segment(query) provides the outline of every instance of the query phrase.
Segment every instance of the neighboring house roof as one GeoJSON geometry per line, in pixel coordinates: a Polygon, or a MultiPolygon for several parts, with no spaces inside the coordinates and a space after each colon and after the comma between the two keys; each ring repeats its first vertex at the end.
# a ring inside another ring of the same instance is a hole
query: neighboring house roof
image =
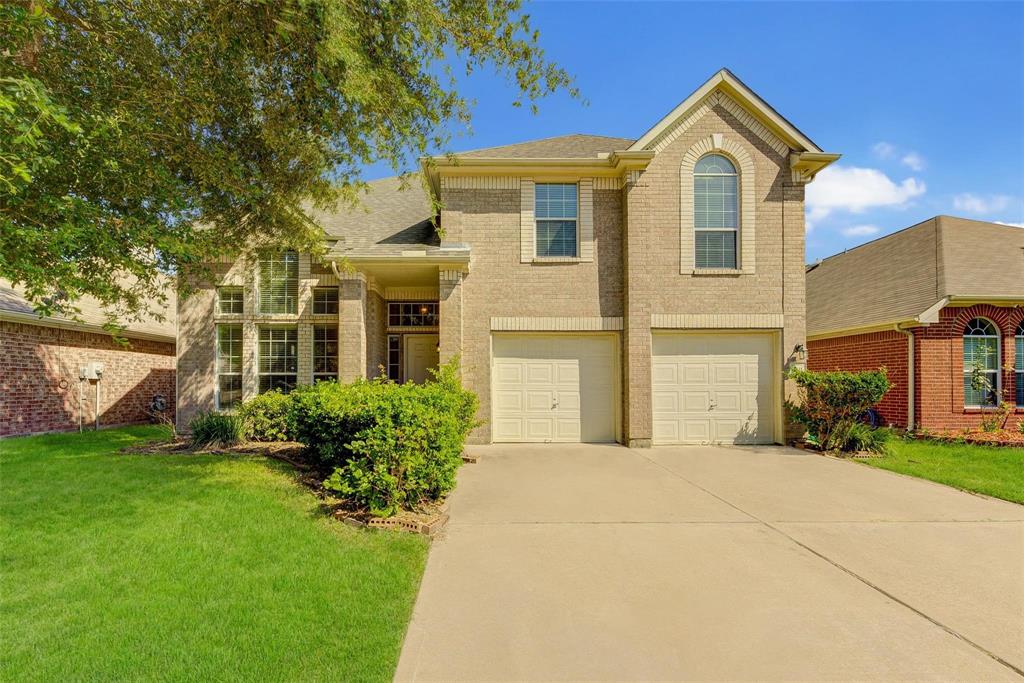
{"type": "Polygon", "coordinates": [[[313,212],[314,217],[320,222],[330,240],[336,240],[330,254],[341,256],[356,254],[362,255],[401,256],[403,251],[436,249],[440,246],[440,240],[432,222],[433,213],[429,199],[417,177],[409,178],[404,184],[400,178],[394,177],[369,182],[366,192],[360,196],[358,205],[330,213],[313,212]]]}
{"type": "Polygon", "coordinates": [[[633,144],[634,140],[626,138],[581,134],[566,135],[522,142],[508,145],[457,152],[454,156],[466,158],[548,159],[593,158],[620,150],[625,150],[633,144]]]}
{"type": "Polygon", "coordinates": [[[981,301],[1024,302],[1024,229],[949,216],[937,216],[921,223],[825,259],[807,268],[807,333],[809,337],[902,324],[906,326],[935,321],[938,310],[949,303],[981,301]]]}
{"type": "MultiPolygon", "coordinates": [[[[69,316],[40,317],[26,297],[24,288],[13,286],[10,281],[0,279],[0,320],[51,327],[80,330],[88,332],[109,333],[103,326],[108,320],[107,312],[97,300],[88,296],[75,302],[75,306],[79,309],[78,321],[69,316]]],[[[176,295],[172,283],[168,280],[166,308],[162,310],[164,321],[158,321],[152,316],[143,316],[142,320],[127,323],[122,334],[127,337],[134,337],[174,342],[176,338],[176,295]]]]}

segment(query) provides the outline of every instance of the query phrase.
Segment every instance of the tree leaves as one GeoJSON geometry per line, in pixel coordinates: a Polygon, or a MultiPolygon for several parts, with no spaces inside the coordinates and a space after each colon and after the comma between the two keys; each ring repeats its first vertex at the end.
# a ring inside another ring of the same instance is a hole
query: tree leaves
{"type": "Polygon", "coordinates": [[[135,318],[166,289],[165,274],[268,245],[315,252],[323,248],[322,230],[309,215],[310,208],[328,210],[358,198],[362,166],[384,160],[400,171],[410,158],[447,145],[450,126],[469,122],[469,109],[447,67],[461,62],[468,72],[488,65],[510,81],[516,103],[531,102],[563,88],[577,96],[567,73],[547,60],[519,0],[396,0],[369,2],[350,0],[171,0],[131,3],[109,0],[28,0],[0,5],[0,40],[10,48],[0,60],[0,276],[22,283],[43,311],[90,293],[126,319],[135,318]]]}

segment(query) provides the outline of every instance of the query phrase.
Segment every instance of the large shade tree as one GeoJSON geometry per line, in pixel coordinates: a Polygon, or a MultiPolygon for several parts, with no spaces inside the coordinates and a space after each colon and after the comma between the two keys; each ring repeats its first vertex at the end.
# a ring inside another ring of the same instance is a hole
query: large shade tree
{"type": "Polygon", "coordinates": [[[322,231],[304,207],[328,209],[358,196],[361,166],[383,160],[399,170],[410,156],[445,147],[452,126],[469,122],[469,104],[457,91],[457,76],[488,66],[509,79],[514,105],[536,106],[537,100],[560,89],[576,94],[567,72],[547,60],[519,0],[27,0],[0,4],[0,277],[20,283],[43,313],[60,312],[85,293],[96,297],[121,319],[134,318],[166,289],[161,275],[239,252],[244,245],[273,244],[314,251],[322,246],[322,231]]]}

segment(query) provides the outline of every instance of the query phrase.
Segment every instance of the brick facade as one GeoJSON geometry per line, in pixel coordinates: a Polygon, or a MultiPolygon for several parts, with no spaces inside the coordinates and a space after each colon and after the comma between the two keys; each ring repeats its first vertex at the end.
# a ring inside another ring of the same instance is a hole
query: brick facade
{"type": "Polygon", "coordinates": [[[908,363],[909,341],[905,334],[894,330],[816,340],[808,342],[808,368],[817,371],[841,370],[846,371],[860,371],[886,367],[891,386],[878,408],[884,424],[901,427],[907,427],[908,409],[908,363]]]}
{"type": "MultiPolygon", "coordinates": [[[[497,330],[546,331],[586,334],[615,334],[621,351],[621,440],[634,447],[652,444],[651,372],[653,328],[772,332],[776,339],[775,367],[782,368],[796,361],[794,350],[805,341],[804,219],[804,179],[790,170],[790,148],[725,94],[713,93],[685,122],[658,141],[657,152],[644,171],[628,169],[619,177],[592,177],[585,171],[509,168],[506,175],[469,176],[464,169],[439,178],[443,244],[469,245],[470,267],[437,265],[432,287],[440,312],[439,353],[443,361],[460,354],[464,384],[479,396],[481,425],[471,436],[472,442],[490,442],[492,333],[497,330]],[[704,148],[736,158],[742,196],[740,263],[735,270],[707,272],[681,267],[693,229],[684,218],[692,212],[686,156],[704,148]],[[534,257],[533,183],[546,181],[579,183],[579,258],[538,259],[534,257]]],[[[339,326],[341,380],[374,374],[386,355],[387,335],[397,332],[380,323],[388,302],[397,300],[373,285],[374,266],[367,265],[341,283],[339,326]]],[[[178,417],[184,424],[196,410],[213,408],[215,393],[215,289],[209,284],[182,305],[180,363],[182,394],[178,417]]],[[[220,281],[252,287],[254,267],[240,264],[225,267],[220,281]]],[[[256,366],[251,340],[258,325],[274,322],[246,315],[245,367],[256,366]]],[[[774,404],[781,406],[786,393],[793,391],[776,372],[774,404]]],[[[311,272],[307,264],[300,272],[300,298],[312,284],[301,274],[311,272]]],[[[421,281],[391,283],[395,288],[423,286],[421,281]]],[[[393,267],[380,270],[379,277],[395,279],[393,267]]],[[[245,396],[252,396],[254,386],[247,378],[245,396]]],[[[301,300],[297,325],[305,325],[301,300]]],[[[310,353],[303,343],[299,355],[310,353]]]]}
{"type": "MultiPolygon", "coordinates": [[[[981,304],[968,307],[944,307],[936,324],[911,329],[914,337],[915,422],[918,427],[934,430],[978,427],[982,418],[981,409],[964,407],[963,331],[967,322],[974,318],[984,318],[992,322],[1000,332],[1001,399],[1013,405],[1016,397],[1015,353],[1015,333],[1024,317],[1023,309],[981,304]]],[[[906,427],[907,403],[907,341],[905,335],[892,331],[815,340],[810,341],[808,365],[813,370],[862,370],[887,366],[893,385],[879,409],[886,423],[906,427]]],[[[1009,419],[1009,428],[1014,428],[1018,420],[1024,419],[1024,408],[1016,407],[1009,419]]]]}
{"type": "Polygon", "coordinates": [[[132,338],[128,347],[120,346],[110,335],[5,321],[0,322],[0,436],[78,429],[80,415],[86,429],[93,427],[96,411],[94,386],[86,382],[79,386],[79,368],[91,362],[103,363],[104,371],[100,385],[100,426],[150,422],[148,411],[153,395],[160,394],[167,398],[168,417],[173,417],[175,402],[175,345],[171,343],[132,338]]]}

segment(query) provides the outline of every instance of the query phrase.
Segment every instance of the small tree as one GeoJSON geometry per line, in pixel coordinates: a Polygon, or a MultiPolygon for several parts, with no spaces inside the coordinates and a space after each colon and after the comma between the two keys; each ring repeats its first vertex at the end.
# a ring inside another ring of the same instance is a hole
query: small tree
{"type": "Polygon", "coordinates": [[[820,446],[826,450],[842,449],[852,426],[859,421],[864,413],[878,404],[890,387],[885,367],[875,371],[849,372],[844,371],[816,372],[791,367],[788,377],[796,382],[799,389],[800,399],[798,403],[787,402],[787,407],[794,419],[805,426],[810,434],[816,438],[820,446]]]}

